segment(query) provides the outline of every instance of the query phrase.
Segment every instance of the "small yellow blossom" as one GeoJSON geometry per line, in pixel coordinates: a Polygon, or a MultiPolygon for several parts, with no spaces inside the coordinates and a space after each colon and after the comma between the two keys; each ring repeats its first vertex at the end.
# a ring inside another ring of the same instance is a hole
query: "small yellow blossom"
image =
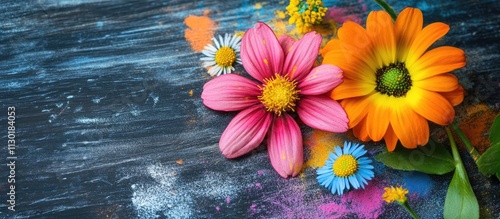
{"type": "Polygon", "coordinates": [[[396,201],[400,203],[403,203],[407,201],[407,199],[406,195],[408,192],[408,190],[404,189],[400,186],[399,187],[395,187],[391,186],[390,188],[388,187],[384,188],[385,191],[383,195],[382,194],[382,199],[383,199],[388,203],[392,203],[390,202],[396,201]]]}
{"type": "Polygon", "coordinates": [[[323,18],[326,14],[327,8],[323,6],[322,0],[290,0],[290,4],[286,7],[287,13],[290,16],[289,20],[289,24],[295,24],[297,29],[299,33],[306,33],[312,30],[313,25],[320,24],[323,20],[323,18]]]}

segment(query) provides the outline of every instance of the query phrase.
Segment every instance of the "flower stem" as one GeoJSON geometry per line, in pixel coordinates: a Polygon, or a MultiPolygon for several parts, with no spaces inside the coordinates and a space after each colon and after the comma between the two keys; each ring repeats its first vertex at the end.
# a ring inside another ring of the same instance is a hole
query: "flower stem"
{"type": "Polygon", "coordinates": [[[459,126],[455,123],[450,124],[457,135],[462,141],[471,155],[475,162],[478,158],[479,160],[480,155],[477,150],[473,147],[471,143],[461,130],[459,126]]]}
{"type": "Polygon", "coordinates": [[[388,13],[389,13],[389,14],[394,21],[396,20],[397,16],[396,12],[392,9],[392,7],[383,0],[373,0],[378,4],[388,13]]]}
{"type": "Polygon", "coordinates": [[[460,157],[453,135],[449,127],[447,126],[446,125],[445,129],[449,139],[451,148],[452,149],[452,153],[455,163],[455,165],[462,165],[463,167],[463,164],[460,157]]]}
{"type": "Polygon", "coordinates": [[[419,219],[418,215],[416,214],[409,204],[408,201],[403,202],[405,203],[400,203],[411,215],[414,219],[419,219]]]}

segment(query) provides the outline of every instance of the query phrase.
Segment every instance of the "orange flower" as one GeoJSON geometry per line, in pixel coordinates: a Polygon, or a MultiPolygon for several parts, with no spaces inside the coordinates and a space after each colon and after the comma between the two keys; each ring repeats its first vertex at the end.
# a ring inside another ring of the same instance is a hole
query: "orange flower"
{"type": "Polygon", "coordinates": [[[380,141],[383,137],[389,151],[393,151],[399,139],[405,148],[415,148],[419,145],[427,144],[429,136],[429,129],[428,120],[440,125],[448,125],[453,121],[455,114],[454,107],[463,101],[464,90],[458,83],[458,78],[449,72],[465,66],[465,55],[463,50],[448,46],[442,46],[426,51],[432,44],[448,32],[450,26],[439,22],[433,23],[423,28],[423,16],[421,10],[414,8],[406,8],[401,12],[395,23],[385,11],[374,11],[369,14],[365,29],[356,23],[347,21],[338,31],[338,39],[331,39],[321,51],[323,58],[323,64],[331,64],[340,67],[344,72],[344,82],[334,89],[331,93],[332,98],[339,101],[346,111],[350,121],[349,125],[356,137],[364,141],[380,141]]]}

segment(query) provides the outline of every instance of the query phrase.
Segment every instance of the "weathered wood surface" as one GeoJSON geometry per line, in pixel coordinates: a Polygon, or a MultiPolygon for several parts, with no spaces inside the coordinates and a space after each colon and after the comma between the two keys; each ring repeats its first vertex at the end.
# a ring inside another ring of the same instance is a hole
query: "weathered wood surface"
{"type": "MultiPolygon", "coordinates": [[[[301,178],[281,179],[272,169],[264,146],[241,159],[227,160],[220,153],[217,145],[220,135],[234,114],[215,112],[204,107],[200,98],[203,84],[210,79],[199,60],[202,55],[193,51],[184,37],[185,25],[182,21],[189,15],[202,15],[205,10],[212,10],[211,18],[220,24],[215,34],[245,30],[258,21],[270,21],[274,11],[285,7],[281,1],[262,2],[262,9],[253,8],[257,1],[99,1],[59,0],[17,1],[9,0],[0,4],[0,129],[2,157],[7,157],[7,108],[14,105],[16,114],[16,212],[8,211],[8,167],[2,165],[0,172],[0,218],[234,218],[281,218],[285,217],[316,218],[326,216],[368,218],[377,216],[385,218],[407,218],[406,212],[396,205],[381,204],[377,197],[359,196],[361,202],[380,203],[370,210],[345,198],[334,197],[317,183],[314,169],[307,168],[301,178]],[[327,212],[339,205],[338,214],[327,212]]],[[[496,0],[472,1],[390,1],[398,12],[405,6],[421,7],[426,24],[441,20],[450,25],[451,31],[438,44],[455,46],[466,50],[468,62],[466,68],[455,72],[468,92],[464,106],[480,102],[496,108],[500,105],[499,72],[500,4],[496,0]]],[[[430,186],[411,197],[416,211],[422,214],[422,218],[441,218],[447,186],[452,175],[433,176],[390,170],[376,163],[376,185],[409,185],[411,180],[430,186]]],[[[479,175],[472,160],[462,151],[483,215],[500,218],[500,184],[497,180],[479,175]]],[[[368,12],[360,9],[357,1],[332,1],[334,5],[351,9],[364,20],[368,12]]],[[[380,150],[381,144],[367,143],[371,154],[380,150]]],[[[371,1],[360,1],[370,10],[380,8],[371,1]]],[[[312,131],[304,126],[305,136],[312,131]]]]}

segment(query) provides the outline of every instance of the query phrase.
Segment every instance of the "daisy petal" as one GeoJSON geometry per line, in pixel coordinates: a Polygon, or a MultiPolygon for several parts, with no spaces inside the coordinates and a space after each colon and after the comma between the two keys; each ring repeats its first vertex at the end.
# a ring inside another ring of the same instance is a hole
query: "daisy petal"
{"type": "Polygon", "coordinates": [[[257,96],[260,95],[260,91],[255,82],[251,80],[235,74],[224,74],[209,81],[204,85],[202,94],[201,95],[204,105],[214,110],[229,111],[237,111],[242,110],[259,103],[257,96]]]}
{"type": "Polygon", "coordinates": [[[272,120],[272,115],[266,112],[261,106],[257,105],[258,106],[253,106],[246,109],[237,114],[231,121],[221,136],[219,144],[220,149],[225,157],[230,158],[235,158],[245,154],[259,146],[266,135],[272,120]]]}
{"type": "Polygon", "coordinates": [[[431,45],[446,34],[449,30],[449,25],[439,22],[435,22],[430,24],[425,27],[418,33],[409,50],[408,55],[406,61],[410,66],[418,60],[431,45]]]}
{"type": "Polygon", "coordinates": [[[280,36],[278,40],[284,52],[285,56],[289,53],[292,48],[293,44],[295,43],[295,39],[287,35],[280,36]]]}
{"type": "Polygon", "coordinates": [[[456,90],[449,92],[442,92],[438,93],[440,94],[449,101],[452,106],[456,106],[462,102],[464,98],[464,91],[463,87],[459,85],[456,90]]]}
{"type": "Polygon", "coordinates": [[[394,150],[396,146],[398,141],[398,139],[391,125],[389,125],[386,132],[384,136],[384,140],[386,144],[386,146],[389,152],[395,151],[394,150]]]}
{"type": "Polygon", "coordinates": [[[391,111],[393,106],[401,103],[398,98],[392,97],[378,93],[371,96],[372,100],[372,104],[368,107],[366,121],[367,130],[368,134],[372,140],[376,142],[381,140],[384,136],[386,132],[387,128],[389,124],[389,120],[386,118],[390,118],[391,111]]]}
{"type": "Polygon", "coordinates": [[[348,114],[349,123],[349,127],[354,127],[367,115],[369,106],[371,105],[371,101],[370,96],[362,96],[364,97],[359,97],[346,99],[342,100],[341,104],[342,106],[348,114]]]}
{"type": "Polygon", "coordinates": [[[392,63],[396,62],[396,42],[394,32],[394,23],[392,19],[388,13],[384,11],[372,11],[368,16],[366,25],[368,33],[372,36],[373,42],[377,45],[374,49],[374,52],[378,55],[374,57],[376,57],[378,66],[387,66],[392,63]]]}
{"type": "Polygon", "coordinates": [[[354,136],[361,140],[365,142],[370,140],[370,137],[368,133],[368,129],[366,123],[366,117],[365,117],[355,126],[352,128],[354,136]]]}
{"type": "Polygon", "coordinates": [[[374,91],[376,87],[376,84],[363,81],[352,80],[344,77],[344,81],[332,91],[331,96],[333,99],[338,100],[368,95],[374,91]]]}
{"type": "Polygon", "coordinates": [[[409,106],[405,105],[400,105],[395,107],[390,116],[390,121],[396,135],[399,139],[404,147],[409,148],[415,148],[419,145],[424,145],[427,143],[429,136],[429,131],[428,122],[421,116],[413,111],[409,106]]]}
{"type": "Polygon", "coordinates": [[[302,95],[317,95],[324,94],[330,91],[335,87],[342,83],[342,70],[335,66],[327,64],[324,64],[317,67],[313,68],[309,74],[299,82],[297,87],[302,95]]]}
{"type": "Polygon", "coordinates": [[[326,131],[333,132],[344,132],[348,130],[347,122],[349,121],[346,114],[344,110],[339,103],[325,96],[305,96],[298,102],[297,112],[301,120],[307,125],[313,128],[326,131]]]}
{"type": "Polygon", "coordinates": [[[421,11],[416,8],[412,8],[408,7],[403,10],[398,16],[396,20],[395,29],[397,44],[398,51],[397,55],[397,59],[401,62],[405,62],[408,55],[409,49],[418,33],[422,30],[423,22],[423,15],[421,11]]]}
{"type": "Polygon", "coordinates": [[[249,29],[242,38],[241,49],[240,53],[242,62],[245,69],[252,77],[262,82],[264,78],[270,78],[276,73],[282,72],[282,68],[284,61],[284,55],[283,50],[271,28],[264,23],[258,22],[254,27],[249,29]]]}
{"type": "Polygon", "coordinates": [[[352,175],[348,177],[348,179],[350,183],[353,187],[354,189],[358,189],[360,186],[358,180],[356,179],[356,175],[352,175]]]}
{"type": "Polygon", "coordinates": [[[454,75],[449,73],[445,73],[420,80],[413,80],[413,86],[416,86],[430,91],[445,92],[450,92],[456,90],[458,87],[458,78],[454,75]]]}
{"type": "Polygon", "coordinates": [[[412,76],[412,80],[420,80],[437,75],[453,71],[453,70],[464,67],[466,64],[466,59],[464,51],[458,48],[447,46],[443,46],[428,51],[413,64],[407,63],[407,67],[412,76]]]}
{"type": "Polygon", "coordinates": [[[339,177],[337,190],[338,194],[341,195],[343,194],[344,190],[346,187],[346,183],[348,183],[345,178],[339,177]]]}
{"type": "MultiPolygon", "coordinates": [[[[455,112],[450,102],[438,93],[421,89],[417,87],[412,87],[410,91],[408,92],[406,97],[407,103],[414,111],[422,116],[427,119],[437,124],[445,126],[449,124],[454,120],[455,112]]],[[[394,129],[396,131],[397,128],[395,126],[394,129]]]]}
{"type": "Polygon", "coordinates": [[[294,43],[290,51],[286,56],[284,64],[283,75],[288,74],[289,77],[294,80],[299,81],[308,74],[313,65],[317,58],[319,50],[320,45],[322,40],[321,35],[313,31],[306,34],[298,41],[294,43]]]}
{"type": "Polygon", "coordinates": [[[302,135],[299,127],[292,117],[285,113],[284,115],[275,117],[270,130],[267,143],[269,156],[273,167],[283,178],[287,178],[289,176],[296,176],[301,170],[303,162],[303,152],[302,135]]]}

